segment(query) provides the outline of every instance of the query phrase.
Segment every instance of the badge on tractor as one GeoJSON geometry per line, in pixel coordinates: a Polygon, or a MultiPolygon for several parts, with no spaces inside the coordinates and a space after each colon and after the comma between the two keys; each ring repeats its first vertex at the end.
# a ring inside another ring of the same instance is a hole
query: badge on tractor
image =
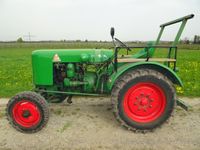
{"type": "Polygon", "coordinates": [[[163,124],[171,115],[177,100],[175,85],[182,86],[182,82],[176,73],[177,69],[176,63],[177,61],[177,44],[188,19],[193,18],[193,14],[174,20],[164,24],[160,25],[161,29],[155,42],[148,43],[146,46],[129,47],[118,39],[114,37],[114,28],[111,28],[111,34],[113,42],[115,46],[114,50],[108,49],[61,49],[37,50],[32,52],[33,80],[35,87],[34,91],[24,92],[20,93],[11,98],[7,105],[7,116],[9,121],[13,127],[22,132],[31,133],[41,130],[48,123],[49,115],[48,102],[61,102],[66,99],[70,104],[73,95],[86,95],[97,96],[110,95],[114,115],[121,125],[125,126],[129,130],[142,132],[151,130],[163,124]],[[175,38],[171,46],[163,46],[159,45],[162,33],[167,26],[174,24],[180,22],[182,23],[175,38]],[[157,58],[153,57],[156,50],[160,50],[167,49],[169,54],[164,58],[157,58]],[[142,49],[134,54],[130,54],[133,49],[142,49]],[[125,51],[127,54],[120,54],[121,51],[125,51]]]}

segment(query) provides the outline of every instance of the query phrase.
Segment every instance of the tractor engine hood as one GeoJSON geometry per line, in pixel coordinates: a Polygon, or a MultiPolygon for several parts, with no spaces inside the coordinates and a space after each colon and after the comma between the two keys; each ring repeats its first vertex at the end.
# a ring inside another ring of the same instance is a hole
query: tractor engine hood
{"type": "Polygon", "coordinates": [[[92,64],[99,63],[103,63],[109,60],[113,55],[114,54],[112,50],[106,49],[55,49],[53,50],[36,50],[32,52],[33,79],[33,83],[36,85],[53,85],[53,64],[58,62],[63,63],[94,63],[92,64]]]}
{"type": "Polygon", "coordinates": [[[101,63],[107,61],[113,56],[113,52],[112,50],[104,49],[55,49],[53,50],[37,50],[32,52],[32,56],[33,60],[42,59],[48,59],[53,61],[51,62],[74,62],[97,63],[101,63]]]}

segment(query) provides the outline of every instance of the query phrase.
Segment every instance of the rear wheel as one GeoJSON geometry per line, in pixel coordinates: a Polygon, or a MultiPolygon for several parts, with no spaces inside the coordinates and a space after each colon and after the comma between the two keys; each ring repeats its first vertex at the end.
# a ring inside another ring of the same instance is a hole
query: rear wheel
{"type": "Polygon", "coordinates": [[[47,124],[49,117],[49,113],[48,106],[46,101],[43,97],[38,94],[34,92],[22,92],[24,93],[20,93],[15,96],[11,98],[7,105],[7,111],[6,109],[7,115],[7,117],[11,125],[16,129],[22,132],[31,133],[36,132],[40,130],[47,124]]]}
{"type": "Polygon", "coordinates": [[[175,102],[176,96],[174,87],[170,80],[162,74],[154,70],[148,69],[138,69],[127,73],[122,76],[116,83],[112,91],[112,101],[114,114],[119,122],[123,125],[129,129],[136,131],[136,130],[143,131],[151,130],[159,126],[167,120],[170,116],[173,110],[175,102]]]}

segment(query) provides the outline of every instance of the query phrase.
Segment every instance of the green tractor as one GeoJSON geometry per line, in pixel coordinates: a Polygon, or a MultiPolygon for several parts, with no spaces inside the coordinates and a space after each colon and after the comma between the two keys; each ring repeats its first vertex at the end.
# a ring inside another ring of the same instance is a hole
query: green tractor
{"type": "Polygon", "coordinates": [[[183,86],[182,82],[175,72],[177,71],[176,63],[177,55],[177,44],[180,38],[182,32],[188,19],[194,18],[192,14],[161,25],[161,29],[155,42],[149,43],[145,46],[129,47],[118,39],[114,37],[114,28],[111,28],[111,35],[115,46],[114,50],[106,49],[63,49],[37,50],[32,52],[33,82],[36,88],[32,91],[20,93],[11,98],[7,105],[7,116],[10,123],[13,127],[22,132],[29,133],[33,133],[42,129],[48,123],[49,115],[48,102],[61,102],[66,99],[70,104],[73,95],[103,96],[107,95],[111,95],[111,100],[113,112],[120,124],[130,130],[142,132],[149,131],[163,124],[171,115],[177,100],[175,85],[179,86],[183,86]],[[175,39],[171,46],[163,46],[159,45],[161,36],[165,27],[179,22],[182,22],[175,39]],[[167,49],[168,53],[165,58],[153,58],[155,50],[160,50],[167,49]],[[135,54],[129,54],[134,49],[142,49],[135,54]],[[121,55],[119,51],[125,51],[126,54],[121,55]]]}

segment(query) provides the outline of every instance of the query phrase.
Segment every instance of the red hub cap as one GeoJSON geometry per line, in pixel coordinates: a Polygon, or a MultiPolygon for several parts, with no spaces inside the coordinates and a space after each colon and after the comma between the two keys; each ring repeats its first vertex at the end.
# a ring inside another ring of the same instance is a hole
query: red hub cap
{"type": "Polygon", "coordinates": [[[161,116],[165,109],[166,105],[166,98],[164,93],[162,89],[157,85],[153,83],[149,82],[141,82],[143,83],[138,83],[130,88],[128,90],[125,94],[123,103],[124,111],[129,118],[136,122],[142,123],[146,123],[151,122],[155,120],[161,116]]]}
{"type": "Polygon", "coordinates": [[[29,128],[36,125],[40,122],[41,118],[41,115],[39,110],[37,106],[37,105],[32,102],[26,100],[22,100],[22,101],[16,103],[13,108],[12,112],[14,120],[20,125],[24,127],[29,128]]]}

